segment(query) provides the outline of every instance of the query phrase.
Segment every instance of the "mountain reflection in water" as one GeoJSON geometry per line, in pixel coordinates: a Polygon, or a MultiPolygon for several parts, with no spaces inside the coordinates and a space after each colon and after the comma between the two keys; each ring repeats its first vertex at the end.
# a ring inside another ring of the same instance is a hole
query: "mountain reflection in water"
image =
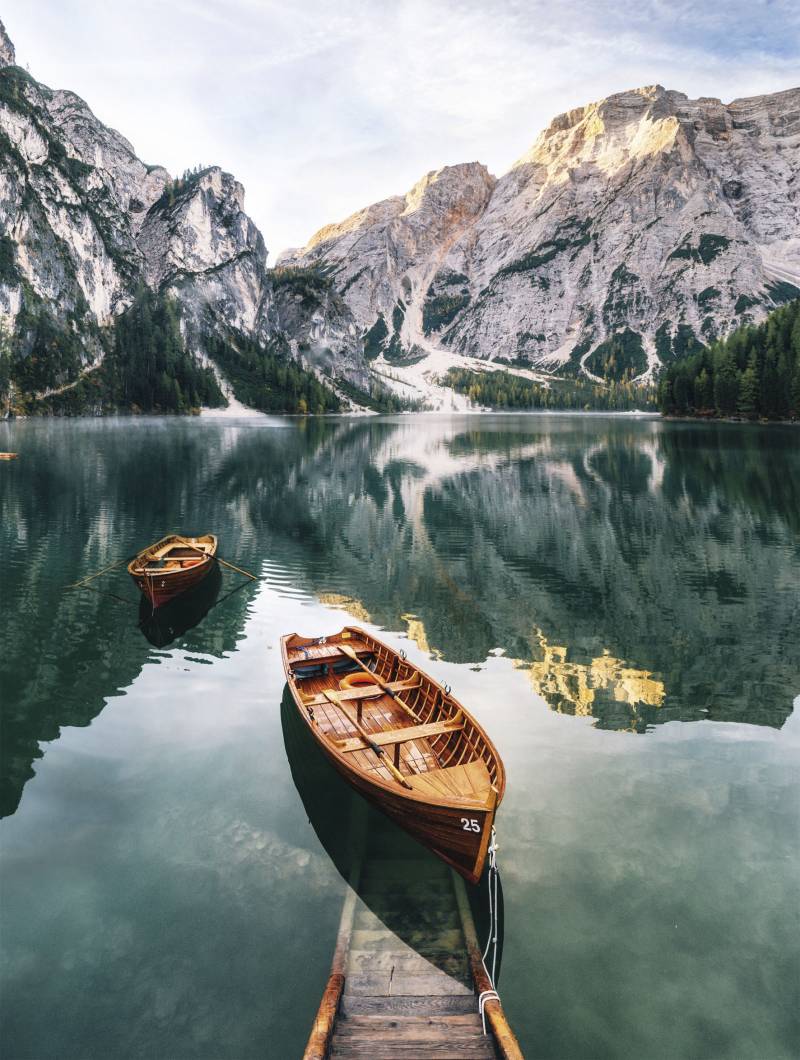
{"type": "Polygon", "coordinates": [[[523,660],[516,661],[515,665],[528,673],[534,691],[545,699],[551,707],[559,712],[579,716],[598,716],[604,728],[628,728],[639,732],[649,721],[657,719],[657,715],[645,708],[661,708],[665,699],[665,684],[646,671],[636,669],[605,652],[585,664],[567,660],[568,648],[551,645],[540,631],[536,631],[536,638],[543,658],[529,663],[523,660]]]}
{"type": "MultiPolygon", "coordinates": [[[[214,529],[228,554],[283,595],[318,597],[389,630],[405,630],[427,653],[450,662],[481,666],[490,654],[504,653],[529,673],[532,687],[554,710],[592,716],[602,728],[640,731],[665,721],[710,719],[780,727],[791,712],[800,672],[800,553],[800,448],[793,428],[670,423],[602,417],[423,418],[235,422],[163,420],[5,424],[23,458],[5,468],[0,496],[4,618],[2,754],[2,812],[13,812],[43,742],[55,739],[63,725],[87,725],[111,696],[122,694],[153,655],[124,604],[100,593],[63,593],[62,587],[175,527],[214,529]]],[[[235,650],[249,616],[248,593],[238,593],[193,629],[176,627],[170,644],[214,657],[235,650]]],[[[105,585],[117,594],[134,593],[123,572],[105,585]]]]}

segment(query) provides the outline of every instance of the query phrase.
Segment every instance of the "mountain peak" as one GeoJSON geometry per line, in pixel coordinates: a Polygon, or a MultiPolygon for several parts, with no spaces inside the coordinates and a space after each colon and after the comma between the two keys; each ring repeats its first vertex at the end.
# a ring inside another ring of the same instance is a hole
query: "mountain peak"
{"type": "Polygon", "coordinates": [[[2,20],[0,20],[0,67],[11,66],[16,64],[15,48],[7,33],[2,20]]]}

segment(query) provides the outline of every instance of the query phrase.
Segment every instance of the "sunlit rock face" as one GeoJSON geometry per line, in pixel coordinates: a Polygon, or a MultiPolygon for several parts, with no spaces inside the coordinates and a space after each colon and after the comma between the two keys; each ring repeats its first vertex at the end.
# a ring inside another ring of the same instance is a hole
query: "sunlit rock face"
{"type": "MultiPolygon", "coordinates": [[[[264,343],[280,334],[264,239],[244,208],[244,189],[233,176],[214,166],[174,180],[163,167],[144,164],[124,137],[100,122],[83,100],[71,92],[51,90],[14,65],[14,49],[0,23],[0,234],[4,241],[0,272],[0,318],[9,330],[21,334],[24,353],[31,312],[42,306],[81,342],[85,364],[101,360],[104,347],[97,332],[130,305],[140,284],[168,294],[179,302],[188,347],[202,357],[209,336],[248,338],[264,343]]],[[[348,305],[332,296],[330,320],[325,305],[295,309],[292,320],[305,343],[303,361],[315,368],[317,356],[336,363],[339,374],[361,379],[362,349],[348,305]]]]}
{"type": "Polygon", "coordinates": [[[458,244],[449,255],[448,248],[470,232],[487,207],[496,181],[482,164],[474,163],[444,168],[427,174],[406,195],[393,197],[363,210],[340,223],[322,228],[302,251],[289,251],[281,257],[284,264],[330,261],[337,263],[336,283],[363,329],[372,326],[379,316],[385,321],[390,334],[397,333],[407,349],[421,341],[426,293],[441,269],[458,276],[464,266],[464,248],[458,244]]]}
{"type": "Polygon", "coordinates": [[[234,329],[244,334],[255,335],[268,332],[268,303],[269,287],[266,270],[266,249],[262,235],[244,211],[244,188],[231,175],[216,167],[212,167],[176,187],[169,186],[143,217],[137,241],[144,254],[144,275],[149,286],[167,291],[184,305],[191,330],[199,338],[214,327],[234,329]]]}
{"type": "Polygon", "coordinates": [[[592,352],[608,337],[630,330],[626,361],[632,375],[640,374],[746,321],[761,319],[772,306],[796,293],[800,279],[800,199],[795,182],[800,160],[800,89],[723,104],[716,99],[689,100],[684,94],[654,86],[621,93],[557,117],[506,175],[495,181],[480,164],[449,167],[424,178],[411,192],[370,207],[317,233],[303,250],[289,252],[285,259],[304,264],[324,260],[334,264],[339,287],[362,327],[374,327],[380,313],[387,330],[384,348],[395,334],[402,347],[439,345],[473,356],[522,360],[552,369],[599,371],[592,352]]]}

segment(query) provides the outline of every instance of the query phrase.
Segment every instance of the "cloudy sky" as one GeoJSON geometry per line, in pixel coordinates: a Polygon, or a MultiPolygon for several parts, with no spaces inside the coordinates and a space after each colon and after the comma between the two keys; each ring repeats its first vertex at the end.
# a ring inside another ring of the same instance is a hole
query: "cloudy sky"
{"type": "Polygon", "coordinates": [[[643,0],[634,4],[604,0],[298,0],[16,0],[3,0],[2,17],[17,49],[18,61],[43,83],[79,92],[102,120],[123,132],[146,162],[164,164],[173,174],[198,163],[223,165],[245,183],[247,208],[262,230],[271,253],[305,242],[316,229],[378,199],[407,190],[424,173],[445,164],[481,160],[497,175],[508,168],[556,113],[627,88],[656,82],[688,93],[729,99],[800,85],[800,5],[794,0],[643,0]]]}

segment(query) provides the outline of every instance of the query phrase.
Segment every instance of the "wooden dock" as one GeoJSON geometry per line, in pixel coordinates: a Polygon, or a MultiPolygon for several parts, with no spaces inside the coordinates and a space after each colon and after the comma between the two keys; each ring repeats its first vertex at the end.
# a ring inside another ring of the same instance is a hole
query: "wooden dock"
{"type": "Polygon", "coordinates": [[[330,975],[304,1055],[304,1060],[495,1060],[521,1060],[522,1053],[497,999],[485,1003],[487,1032],[484,1036],[477,995],[491,987],[483,965],[464,883],[453,871],[408,840],[410,847],[398,852],[396,838],[382,850],[380,831],[367,840],[366,857],[354,870],[344,903],[330,975]]]}

